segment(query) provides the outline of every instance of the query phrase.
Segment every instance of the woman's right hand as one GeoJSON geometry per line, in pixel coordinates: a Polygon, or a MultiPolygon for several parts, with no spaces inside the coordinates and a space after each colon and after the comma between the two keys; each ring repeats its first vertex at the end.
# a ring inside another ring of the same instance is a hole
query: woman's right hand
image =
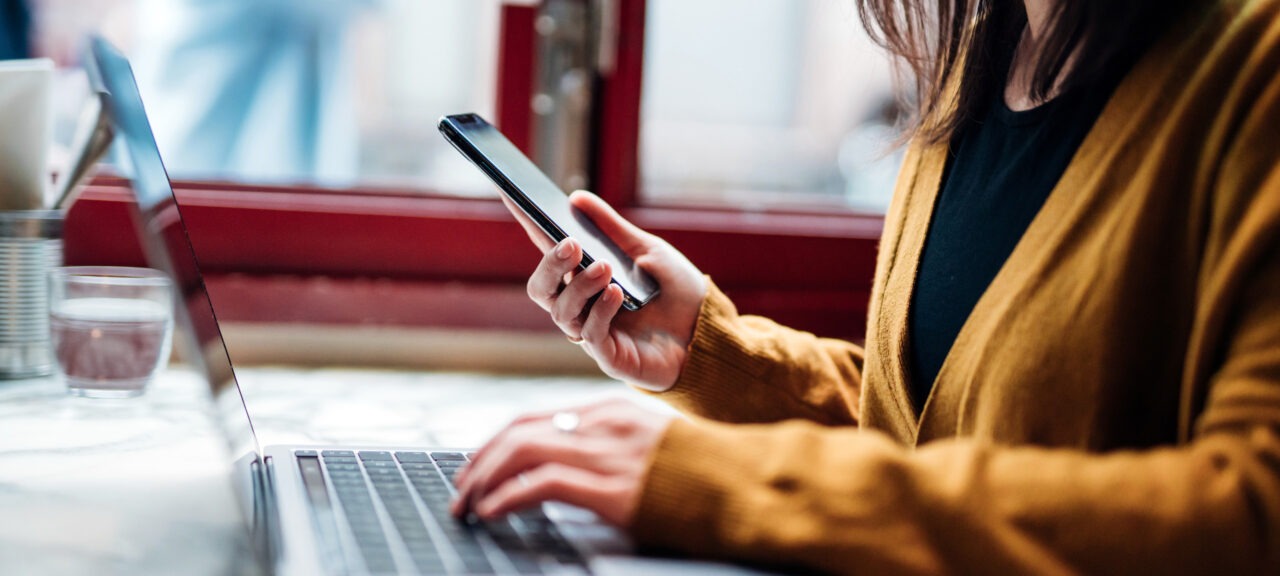
{"type": "Polygon", "coordinates": [[[682,369],[701,305],[707,289],[703,274],[682,254],[665,241],[640,229],[624,219],[602,200],[590,192],[578,191],[569,196],[571,204],[586,215],[645,271],[657,281],[661,292],[639,311],[620,310],[623,301],[620,287],[610,282],[612,271],[607,263],[598,261],[580,272],[577,267],[582,258],[582,248],[573,238],[554,244],[523,212],[504,197],[506,204],[545,254],[528,282],[528,292],[533,301],[549,312],[556,324],[572,340],[577,340],[607,375],[656,391],[668,389],[674,384],[682,369]],[[601,295],[588,308],[588,303],[595,294],[601,295]]]}

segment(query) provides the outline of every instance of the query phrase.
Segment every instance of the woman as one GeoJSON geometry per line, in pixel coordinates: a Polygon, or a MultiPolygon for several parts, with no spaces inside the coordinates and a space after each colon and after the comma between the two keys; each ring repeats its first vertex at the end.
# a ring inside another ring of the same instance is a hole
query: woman
{"type": "Polygon", "coordinates": [[[577,192],[571,199],[660,281],[664,293],[641,312],[618,314],[621,295],[601,263],[569,277],[582,253],[572,239],[553,247],[530,227],[547,252],[528,283],[531,297],[612,376],[635,383],[698,418],[673,420],[618,401],[570,413],[524,416],[494,438],[462,476],[456,512],[495,516],[551,498],[587,507],[628,530],[641,546],[832,572],[1280,573],[1280,74],[1280,1],[965,1],[859,0],[868,29],[916,72],[920,111],[881,242],[865,348],[789,330],[762,318],[738,315],[730,301],[671,246],[629,224],[592,195],[577,192]]]}

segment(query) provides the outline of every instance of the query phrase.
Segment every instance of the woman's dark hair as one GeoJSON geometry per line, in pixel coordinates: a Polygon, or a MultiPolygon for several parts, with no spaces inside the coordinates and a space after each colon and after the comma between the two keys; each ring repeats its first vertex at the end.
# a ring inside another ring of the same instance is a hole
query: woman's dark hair
{"type": "MultiPolygon", "coordinates": [[[[857,0],[858,12],[871,38],[898,58],[900,77],[910,77],[915,89],[905,95],[914,99],[908,130],[928,142],[939,143],[948,141],[976,116],[1004,86],[1007,60],[1028,20],[1021,0],[857,0]]],[[[1078,51],[1076,59],[1058,87],[1063,91],[1096,80],[1113,63],[1147,44],[1186,0],[1056,0],[1039,55],[1033,66],[1031,97],[1036,100],[1046,100],[1055,88],[1055,83],[1072,53],[1078,51]]]]}

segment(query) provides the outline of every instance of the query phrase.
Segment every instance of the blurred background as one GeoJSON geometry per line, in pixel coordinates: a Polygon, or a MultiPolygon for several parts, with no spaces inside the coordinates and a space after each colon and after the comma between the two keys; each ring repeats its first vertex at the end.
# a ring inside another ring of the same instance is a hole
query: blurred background
{"type": "MultiPolygon", "coordinates": [[[[131,55],[167,165],[175,178],[366,188],[386,187],[471,196],[495,194],[492,188],[436,135],[435,122],[441,115],[469,110],[494,117],[502,27],[500,0],[1,0],[6,56],[50,56],[66,69],[59,134],[68,139],[83,81],[76,76],[84,34],[95,31],[106,35],[131,55]]],[[[884,211],[899,159],[890,129],[897,115],[887,60],[865,39],[851,0],[649,0],[645,6],[638,193],[645,201],[660,204],[722,204],[747,207],[844,205],[870,212],[884,211]]],[[[556,105],[534,98],[533,108],[556,105]]],[[[564,184],[590,185],[586,178],[564,184]]]]}
{"type": "MultiPolygon", "coordinates": [[[[494,187],[439,136],[435,123],[442,115],[473,111],[490,119],[565,189],[591,188],[635,222],[668,240],[715,280],[744,313],[762,314],[823,336],[862,339],[879,232],[903,153],[894,144],[899,113],[889,62],[864,34],[852,0],[0,0],[0,58],[48,57],[58,64],[56,140],[65,148],[89,91],[81,63],[86,34],[101,33],[128,54],[208,285],[237,361],[434,366],[546,371],[595,369],[526,296],[524,284],[539,255],[499,201],[494,187]]],[[[67,211],[64,248],[68,264],[145,265],[131,223],[129,184],[107,171],[67,211]]],[[[55,171],[66,150],[52,154],[55,171]]]]}

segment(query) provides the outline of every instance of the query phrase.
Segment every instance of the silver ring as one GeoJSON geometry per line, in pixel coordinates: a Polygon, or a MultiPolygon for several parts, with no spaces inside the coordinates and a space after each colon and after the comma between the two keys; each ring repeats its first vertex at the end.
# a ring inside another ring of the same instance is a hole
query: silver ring
{"type": "Polygon", "coordinates": [[[576,412],[558,412],[553,415],[551,421],[551,426],[558,431],[565,434],[574,434],[577,430],[581,422],[580,417],[576,412]]]}
{"type": "Polygon", "coordinates": [[[567,340],[571,343],[578,345],[582,345],[585,340],[581,337],[575,337],[566,335],[567,340]]]}

